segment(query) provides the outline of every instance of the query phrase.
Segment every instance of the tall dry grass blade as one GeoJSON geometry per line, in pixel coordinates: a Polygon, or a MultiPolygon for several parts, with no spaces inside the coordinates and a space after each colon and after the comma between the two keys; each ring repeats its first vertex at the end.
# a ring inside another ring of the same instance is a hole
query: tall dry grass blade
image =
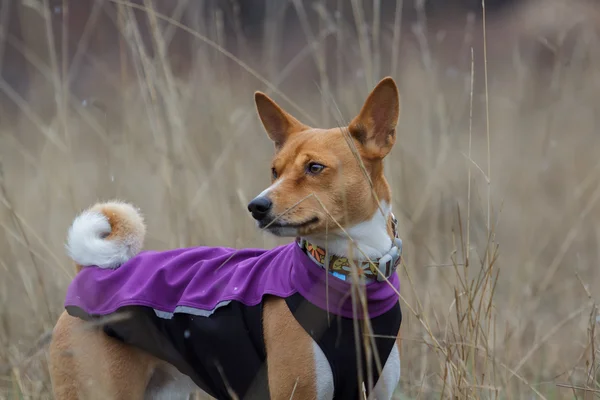
{"type": "MultiPolygon", "coordinates": [[[[330,86],[326,68],[326,60],[324,46],[320,45],[315,48],[312,54],[319,73],[320,87],[321,92],[327,95],[330,93],[330,86]]],[[[294,5],[303,29],[305,35],[309,43],[317,43],[314,35],[305,9],[303,3],[299,0],[293,0],[294,5]]],[[[322,122],[326,127],[328,124],[328,118],[329,114],[327,104],[327,96],[321,96],[321,118],[322,122]]],[[[319,22],[321,23],[323,19],[320,17],[319,22]]]]}
{"type": "MultiPolygon", "coordinates": [[[[49,298],[47,292],[46,285],[41,268],[35,256],[32,251],[32,246],[21,222],[8,195],[6,188],[2,164],[2,159],[0,159],[0,193],[1,199],[11,216],[12,223],[19,237],[24,243],[25,250],[27,251],[32,266],[34,267],[36,284],[35,297],[30,297],[32,301],[37,307],[35,307],[36,313],[40,319],[41,323],[46,327],[50,323],[52,316],[49,304],[49,298]],[[43,311],[39,310],[40,307],[43,311]]],[[[23,283],[26,288],[28,286],[25,279],[23,283]]],[[[23,277],[22,271],[18,271],[20,272],[23,277]]]]}
{"type": "Polygon", "coordinates": [[[381,0],[373,0],[373,11],[372,32],[373,54],[373,77],[372,79],[376,80],[380,76],[381,72],[381,46],[380,39],[381,33],[381,0]]]}
{"type": "Polygon", "coordinates": [[[401,44],[402,20],[403,11],[404,7],[404,0],[396,0],[394,19],[393,32],[392,42],[391,47],[391,76],[397,76],[398,72],[399,53],[401,44]]]}
{"type": "Polygon", "coordinates": [[[371,46],[368,32],[368,28],[362,5],[363,4],[362,0],[351,0],[351,5],[355,23],[355,25],[358,31],[358,40],[362,65],[364,70],[366,88],[369,90],[375,86],[376,78],[374,75],[371,46]]]}
{"type": "Polygon", "coordinates": [[[4,61],[6,46],[6,42],[8,30],[8,26],[11,9],[11,2],[7,2],[5,1],[0,9],[0,71],[2,71],[4,66],[4,61]]]}
{"type": "MultiPolygon", "coordinates": [[[[474,82],[475,75],[474,60],[474,51],[471,46],[471,64],[469,100],[469,124],[468,159],[472,161],[472,145],[473,111],[473,104],[474,82]]],[[[470,241],[471,221],[471,163],[468,167],[467,208],[466,242],[465,261],[465,267],[469,266],[470,253],[471,239],[470,241]]],[[[465,281],[466,279],[466,274],[467,268],[465,268],[465,281]]]]}
{"type": "MultiPolygon", "coordinates": [[[[313,118],[286,95],[279,90],[254,70],[241,60],[230,52],[223,48],[213,41],[178,22],[157,12],[155,16],[159,19],[169,23],[190,34],[216,50],[239,65],[243,69],[253,76],[275,93],[279,95],[282,99],[289,103],[291,107],[295,109],[307,122],[315,124],[315,122],[313,118]]],[[[118,0],[108,0],[120,5],[125,5],[133,9],[147,11],[147,7],[130,2],[118,0]]]]}
{"type": "Polygon", "coordinates": [[[11,101],[16,104],[22,113],[38,130],[46,139],[50,143],[56,147],[62,152],[67,153],[68,149],[67,147],[56,134],[53,130],[46,126],[39,116],[34,112],[30,106],[4,79],[0,78],[0,90],[9,97],[11,101]]]}
{"type": "MultiPolygon", "coordinates": [[[[81,64],[87,51],[94,29],[96,29],[98,20],[102,13],[103,0],[93,0],[93,5],[81,36],[77,41],[77,47],[69,65],[63,57],[63,66],[68,66],[68,73],[62,77],[65,82],[66,89],[69,88],[80,69],[81,64]]],[[[63,39],[63,49],[66,49],[67,38],[66,31],[68,23],[67,13],[63,13],[63,29],[65,29],[65,33],[63,39]]],[[[68,9],[68,3],[64,0],[63,9],[68,9]]]]}

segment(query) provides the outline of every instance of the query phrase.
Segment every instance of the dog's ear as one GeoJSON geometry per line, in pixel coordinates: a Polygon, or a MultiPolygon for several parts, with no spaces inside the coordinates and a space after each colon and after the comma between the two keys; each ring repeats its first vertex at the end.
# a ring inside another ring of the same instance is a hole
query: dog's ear
{"type": "Polygon", "coordinates": [[[276,150],[280,149],[291,134],[306,130],[310,128],[300,122],[277,105],[272,99],[262,92],[257,91],[255,94],[255,101],[258,114],[269,137],[275,144],[276,150]]]}
{"type": "Polygon", "coordinates": [[[389,152],[395,143],[396,135],[396,127],[400,110],[398,89],[394,81],[391,77],[387,77],[380,81],[369,95],[358,116],[353,119],[348,128],[350,133],[363,147],[366,150],[369,157],[380,158],[384,158],[389,152]]]}

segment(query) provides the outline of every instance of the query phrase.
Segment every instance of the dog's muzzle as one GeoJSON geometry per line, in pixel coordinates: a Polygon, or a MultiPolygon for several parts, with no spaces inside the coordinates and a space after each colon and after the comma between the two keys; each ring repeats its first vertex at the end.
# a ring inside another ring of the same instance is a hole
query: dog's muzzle
{"type": "Polygon", "coordinates": [[[258,196],[251,201],[248,205],[248,210],[252,213],[252,217],[257,221],[261,221],[268,217],[271,211],[273,204],[269,198],[265,196],[258,196]]]}

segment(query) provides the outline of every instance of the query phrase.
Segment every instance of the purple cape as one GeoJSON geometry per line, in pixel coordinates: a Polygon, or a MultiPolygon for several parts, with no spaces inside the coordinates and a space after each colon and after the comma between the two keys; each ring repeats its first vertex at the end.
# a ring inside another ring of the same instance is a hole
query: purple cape
{"type": "MultiPolygon", "coordinates": [[[[295,242],[271,250],[257,249],[238,249],[215,247],[200,247],[176,249],[162,252],[150,251],[142,252],[116,269],[102,269],[98,267],[85,267],[77,275],[68,288],[65,305],[77,307],[91,315],[104,315],[112,313],[121,307],[135,305],[151,307],[159,314],[171,315],[177,312],[185,312],[200,315],[209,315],[218,307],[235,300],[249,306],[258,305],[266,294],[286,298],[298,292],[311,303],[334,314],[349,318],[353,317],[352,299],[350,295],[351,284],[336,278],[310,260],[295,242]]],[[[366,285],[369,317],[377,317],[390,309],[398,303],[399,277],[394,273],[388,282],[374,282],[366,285]]],[[[358,306],[357,315],[361,319],[361,310],[358,306]]]]}

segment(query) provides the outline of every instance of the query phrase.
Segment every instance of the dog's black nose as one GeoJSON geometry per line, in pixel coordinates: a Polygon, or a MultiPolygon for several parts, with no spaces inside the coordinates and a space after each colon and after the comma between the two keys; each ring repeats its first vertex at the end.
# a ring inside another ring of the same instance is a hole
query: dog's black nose
{"type": "Polygon", "coordinates": [[[265,218],[269,213],[272,207],[272,201],[268,197],[264,196],[259,196],[252,200],[248,205],[248,209],[252,214],[253,218],[257,220],[261,220],[265,218]]]}

